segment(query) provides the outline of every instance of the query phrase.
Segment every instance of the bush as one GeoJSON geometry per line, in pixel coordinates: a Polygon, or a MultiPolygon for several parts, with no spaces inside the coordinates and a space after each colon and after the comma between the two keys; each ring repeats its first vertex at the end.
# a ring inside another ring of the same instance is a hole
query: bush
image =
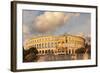
{"type": "Polygon", "coordinates": [[[77,54],[81,54],[85,53],[85,48],[80,48],[76,50],[75,53],[77,54]]]}
{"type": "Polygon", "coordinates": [[[37,57],[38,51],[35,47],[31,47],[31,48],[28,49],[30,50],[23,50],[23,61],[26,62],[33,62],[37,60],[37,57]]]}

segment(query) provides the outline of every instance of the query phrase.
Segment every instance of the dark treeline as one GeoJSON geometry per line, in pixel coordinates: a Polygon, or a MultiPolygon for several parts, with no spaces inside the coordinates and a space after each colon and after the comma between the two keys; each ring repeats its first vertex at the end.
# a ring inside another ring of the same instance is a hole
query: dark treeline
{"type": "Polygon", "coordinates": [[[91,54],[91,45],[86,44],[84,48],[83,47],[79,48],[74,52],[77,54],[82,54],[86,53],[91,54]]]}

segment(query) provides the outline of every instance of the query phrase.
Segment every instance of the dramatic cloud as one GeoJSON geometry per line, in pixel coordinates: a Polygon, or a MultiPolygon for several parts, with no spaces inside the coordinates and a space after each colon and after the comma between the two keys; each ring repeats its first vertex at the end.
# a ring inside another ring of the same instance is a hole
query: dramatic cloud
{"type": "Polygon", "coordinates": [[[44,33],[47,32],[53,31],[60,27],[64,25],[65,22],[69,22],[67,21],[73,16],[78,16],[81,14],[77,13],[71,13],[57,12],[45,12],[39,16],[37,16],[33,24],[35,24],[35,25],[34,29],[38,32],[44,33]]]}

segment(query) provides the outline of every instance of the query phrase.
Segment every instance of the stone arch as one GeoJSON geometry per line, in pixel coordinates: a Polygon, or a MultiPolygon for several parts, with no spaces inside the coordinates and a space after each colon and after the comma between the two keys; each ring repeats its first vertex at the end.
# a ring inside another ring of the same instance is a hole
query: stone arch
{"type": "Polygon", "coordinates": [[[52,48],[51,53],[52,55],[54,52],[52,48]]]}
{"type": "Polygon", "coordinates": [[[49,54],[51,54],[51,50],[49,48],[48,53],[49,54]]]}
{"type": "Polygon", "coordinates": [[[66,49],[66,54],[68,54],[68,49],[66,49]]]}
{"type": "Polygon", "coordinates": [[[71,54],[71,50],[69,48],[69,54],[71,54]]]}
{"type": "Polygon", "coordinates": [[[41,50],[38,50],[38,54],[41,54],[41,50]]]}
{"type": "Polygon", "coordinates": [[[44,54],[44,50],[42,50],[42,54],[44,54]]]}
{"type": "Polygon", "coordinates": [[[45,50],[45,54],[47,54],[47,50],[45,50]]]}

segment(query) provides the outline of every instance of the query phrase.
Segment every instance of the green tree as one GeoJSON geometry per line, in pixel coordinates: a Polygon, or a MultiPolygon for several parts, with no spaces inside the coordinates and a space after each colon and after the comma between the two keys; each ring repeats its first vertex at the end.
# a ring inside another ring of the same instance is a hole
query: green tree
{"type": "Polygon", "coordinates": [[[33,47],[29,48],[29,50],[24,50],[24,54],[25,58],[24,56],[24,62],[32,62],[37,61],[38,57],[38,55],[37,57],[38,52],[37,48],[33,47]]]}
{"type": "Polygon", "coordinates": [[[81,47],[82,48],[78,48],[75,52],[77,54],[81,54],[85,53],[85,48],[81,47]]]}
{"type": "Polygon", "coordinates": [[[34,53],[36,56],[38,53],[38,52],[37,48],[33,47],[32,47],[29,49],[30,53],[34,53]]]}

